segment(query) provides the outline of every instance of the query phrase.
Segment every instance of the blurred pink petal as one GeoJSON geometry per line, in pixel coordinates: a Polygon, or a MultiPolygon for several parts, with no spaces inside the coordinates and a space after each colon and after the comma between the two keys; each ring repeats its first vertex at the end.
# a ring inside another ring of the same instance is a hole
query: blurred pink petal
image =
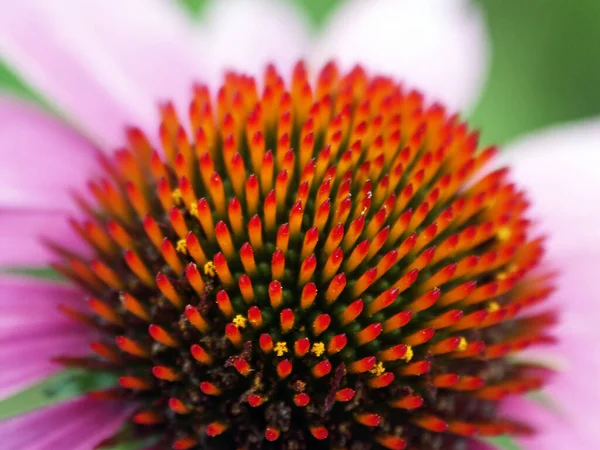
{"type": "Polygon", "coordinates": [[[3,450],[56,450],[60,449],[79,450],[90,450],[97,444],[114,434],[124,423],[131,412],[131,408],[126,404],[95,400],[84,397],[38,410],[0,423],[0,440],[3,450]]]}
{"type": "Polygon", "coordinates": [[[0,279],[0,367],[4,367],[0,374],[0,400],[40,380],[61,369],[59,365],[52,363],[49,358],[62,355],[66,352],[70,355],[86,355],[89,351],[90,329],[68,317],[56,308],[61,304],[78,309],[85,306],[80,292],[66,285],[45,281],[13,277],[4,274],[0,279]],[[19,363],[13,364],[16,359],[19,363]]]}
{"type": "Polygon", "coordinates": [[[577,429],[582,427],[577,424],[577,419],[558,413],[532,401],[521,398],[514,398],[506,402],[505,408],[506,414],[513,418],[520,420],[536,428],[537,432],[531,436],[518,438],[518,442],[523,445],[524,449],[546,450],[569,449],[598,449],[598,438],[584,435],[594,433],[594,427],[588,429],[582,436],[577,429]]]}
{"type": "Polygon", "coordinates": [[[41,111],[14,100],[5,97],[0,99],[0,161],[0,249],[0,266],[46,265],[52,254],[41,241],[41,237],[50,235],[61,244],[75,245],[77,249],[84,251],[86,247],[69,225],[67,218],[75,205],[69,192],[74,188],[82,188],[98,165],[95,155],[95,150],[90,142],[60,121],[41,111]]]}
{"type": "Polygon", "coordinates": [[[432,100],[444,102],[450,109],[463,110],[474,103],[482,87],[487,64],[488,42],[483,19],[477,7],[467,0],[371,0],[348,0],[331,13],[331,18],[314,49],[320,63],[332,58],[341,62],[345,68],[360,63],[372,71],[392,75],[412,86],[423,90],[432,100]]]}
{"type": "Polygon", "coordinates": [[[49,239],[53,243],[85,255],[89,254],[89,247],[76,233],[70,225],[67,213],[63,210],[50,211],[38,210],[14,210],[0,210],[0,262],[0,266],[24,267],[29,266],[45,266],[56,257],[56,251],[52,251],[49,246],[45,243],[45,239],[49,239]]]}
{"type": "Polygon", "coordinates": [[[84,186],[98,164],[92,144],[66,124],[42,111],[18,101],[5,97],[0,97],[0,187],[0,210],[8,207],[35,208],[42,210],[67,210],[74,205],[68,189],[84,186]]]}
{"type": "Polygon", "coordinates": [[[155,0],[130,0],[116,3],[99,0],[60,0],[49,2],[45,0],[0,2],[0,52],[25,78],[67,113],[69,118],[100,143],[114,145],[121,143],[125,123],[154,126],[157,117],[156,102],[160,98],[180,99],[189,92],[192,77],[202,74],[198,68],[201,58],[189,50],[190,25],[174,2],[155,0]]]}
{"type": "Polygon", "coordinates": [[[296,10],[291,2],[284,2],[277,0],[214,0],[208,5],[203,19],[204,23],[198,31],[197,43],[201,49],[208,48],[210,53],[209,60],[214,74],[209,78],[220,81],[222,68],[233,68],[253,74],[262,74],[267,63],[276,61],[278,69],[286,75],[298,58],[305,56],[309,45],[309,26],[301,10],[296,10]]]}
{"type": "Polygon", "coordinates": [[[532,200],[532,214],[537,218],[543,219],[544,229],[552,230],[552,239],[550,249],[561,254],[588,251],[592,252],[600,250],[600,228],[593,225],[600,220],[600,179],[597,174],[600,161],[600,120],[589,121],[560,126],[538,133],[533,133],[507,146],[505,156],[513,166],[515,176],[528,191],[532,200]]]}
{"type": "Polygon", "coordinates": [[[544,351],[529,352],[528,356],[557,363],[562,370],[546,388],[545,393],[555,402],[560,414],[554,417],[546,411],[534,414],[536,408],[521,406],[511,408],[539,422],[541,433],[525,442],[533,448],[545,449],[566,448],[600,448],[600,432],[596,426],[600,421],[600,392],[597,388],[597,381],[600,377],[600,353],[597,348],[600,337],[598,322],[600,315],[600,305],[595,294],[595,284],[600,268],[600,229],[597,225],[600,220],[600,179],[597,174],[597,168],[600,163],[600,120],[563,126],[526,137],[509,146],[505,158],[511,162],[515,179],[524,186],[533,202],[532,217],[542,222],[542,232],[549,231],[548,261],[561,271],[558,280],[559,292],[552,297],[552,301],[561,311],[560,324],[555,328],[559,344],[544,351]]]}

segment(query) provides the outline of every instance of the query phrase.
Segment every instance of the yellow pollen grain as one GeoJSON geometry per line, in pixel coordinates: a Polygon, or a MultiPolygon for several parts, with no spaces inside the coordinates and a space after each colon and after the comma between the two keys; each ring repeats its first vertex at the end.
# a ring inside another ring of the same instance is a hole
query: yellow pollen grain
{"type": "Polygon", "coordinates": [[[409,362],[412,360],[414,353],[411,346],[407,346],[407,350],[405,354],[401,359],[408,363],[409,362]]]}
{"type": "Polygon", "coordinates": [[[198,218],[198,208],[196,203],[192,203],[189,209],[189,214],[194,217],[198,218]]]}
{"type": "Polygon", "coordinates": [[[456,350],[461,352],[466,350],[467,348],[468,343],[465,337],[462,336],[461,335],[459,344],[456,350]]]}
{"type": "Polygon", "coordinates": [[[323,342],[317,342],[315,343],[314,343],[311,349],[311,353],[318,357],[322,355],[325,351],[325,346],[323,342]]]}
{"type": "Polygon", "coordinates": [[[506,241],[509,240],[512,234],[512,230],[508,227],[502,227],[498,229],[497,234],[498,239],[502,241],[506,241]]]}
{"type": "Polygon", "coordinates": [[[247,319],[241,315],[240,316],[239,314],[235,316],[232,322],[235,325],[239,328],[244,328],[246,327],[247,319]]]}
{"type": "Polygon", "coordinates": [[[304,392],[304,391],[306,387],[306,383],[303,382],[299,380],[295,382],[294,387],[297,392],[304,392]]]}
{"type": "Polygon", "coordinates": [[[212,261],[208,261],[204,266],[203,270],[205,275],[210,276],[208,277],[214,278],[216,275],[216,268],[213,262],[212,261]]]}
{"type": "Polygon", "coordinates": [[[257,391],[261,390],[263,385],[262,384],[262,380],[261,376],[258,376],[258,375],[254,377],[252,384],[252,390],[257,391]]]}
{"type": "Polygon", "coordinates": [[[500,309],[500,305],[497,302],[493,301],[487,305],[487,311],[491,313],[499,310],[500,309]]]}
{"type": "Polygon", "coordinates": [[[187,254],[188,251],[187,248],[186,240],[185,239],[181,239],[177,241],[176,248],[177,252],[184,254],[187,254]]]}
{"type": "Polygon", "coordinates": [[[519,268],[517,264],[511,263],[506,268],[506,270],[501,272],[497,274],[495,278],[498,280],[504,280],[508,278],[514,274],[519,268]]]}
{"type": "Polygon", "coordinates": [[[361,211],[361,215],[365,215],[368,209],[367,207],[363,207],[363,210],[361,211]]]}
{"type": "Polygon", "coordinates": [[[386,370],[382,362],[378,362],[374,367],[369,370],[370,373],[376,376],[379,376],[383,374],[386,370]]]}
{"type": "Polygon", "coordinates": [[[278,342],[277,342],[274,348],[274,350],[277,356],[281,357],[282,356],[286,353],[288,352],[287,343],[282,341],[278,342]]]}
{"type": "Polygon", "coordinates": [[[177,206],[181,205],[182,201],[182,194],[179,188],[177,188],[173,190],[171,194],[173,200],[177,206]]]}

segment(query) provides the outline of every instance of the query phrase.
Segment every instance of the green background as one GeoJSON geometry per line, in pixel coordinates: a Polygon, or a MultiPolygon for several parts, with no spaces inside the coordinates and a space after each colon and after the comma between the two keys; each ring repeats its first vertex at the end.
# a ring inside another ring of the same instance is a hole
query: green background
{"type": "MultiPolygon", "coordinates": [[[[485,90],[471,117],[471,122],[482,131],[483,141],[501,143],[522,134],[554,124],[600,114],[600,59],[597,54],[600,43],[600,0],[474,0],[483,10],[487,21],[492,44],[491,66],[485,90]]],[[[67,397],[92,387],[83,375],[69,373],[60,375],[46,383],[5,402],[0,406],[0,418],[67,397]]],[[[280,0],[295,2],[305,10],[316,29],[342,0],[280,0]]],[[[0,90],[6,89],[26,98],[41,101],[40,97],[21,81],[0,58],[0,90]]],[[[206,0],[178,0],[194,16],[200,16],[206,0]]],[[[499,447],[507,449],[519,448],[513,443],[503,438],[493,442],[499,447]]]]}

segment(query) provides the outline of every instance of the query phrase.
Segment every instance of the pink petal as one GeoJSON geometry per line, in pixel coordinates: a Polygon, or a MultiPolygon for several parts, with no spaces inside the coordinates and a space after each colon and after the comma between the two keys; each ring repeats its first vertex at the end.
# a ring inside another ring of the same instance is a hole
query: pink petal
{"type": "Polygon", "coordinates": [[[59,106],[78,125],[102,144],[117,145],[122,141],[124,123],[151,127],[149,131],[154,132],[157,115],[156,102],[166,97],[181,100],[183,95],[190,92],[192,78],[200,73],[198,69],[201,59],[188,45],[192,26],[173,2],[157,0],[128,0],[117,4],[100,0],[60,0],[49,2],[45,0],[32,0],[24,2],[0,2],[0,52],[30,82],[59,106]]]}
{"type": "Polygon", "coordinates": [[[69,215],[64,211],[22,210],[0,210],[0,263],[0,267],[12,267],[45,266],[56,260],[56,253],[51,250],[44,240],[49,240],[55,243],[84,256],[90,255],[90,248],[76,233],[70,226],[68,221],[69,215]]]}
{"type": "Polygon", "coordinates": [[[600,249],[600,228],[595,226],[600,218],[600,185],[597,168],[600,163],[600,120],[591,120],[549,129],[539,133],[533,133],[507,146],[505,156],[513,163],[515,178],[526,187],[533,201],[533,214],[541,219],[544,228],[552,231],[552,249],[557,252],[579,252],[583,250],[593,251],[600,249]]]}
{"type": "Polygon", "coordinates": [[[600,391],[596,388],[600,373],[600,353],[597,348],[600,337],[598,322],[600,315],[600,304],[597,299],[595,284],[600,269],[600,232],[597,225],[600,218],[600,180],[597,175],[597,168],[600,161],[600,121],[590,121],[560,127],[524,138],[509,147],[506,157],[513,165],[515,179],[526,188],[533,205],[532,216],[539,221],[541,230],[549,234],[548,261],[561,272],[557,282],[560,291],[552,297],[553,302],[561,311],[561,323],[555,328],[560,344],[548,350],[527,355],[558,361],[562,370],[545,390],[557,405],[561,415],[550,419],[547,411],[531,417],[543,426],[542,433],[526,442],[534,448],[600,448],[600,431],[597,426],[600,421],[600,391]]]}
{"type": "Polygon", "coordinates": [[[0,96],[0,207],[37,208],[41,210],[66,209],[74,205],[68,190],[82,187],[98,165],[95,158],[95,150],[90,142],[60,121],[43,112],[16,100],[0,96]]]}
{"type": "Polygon", "coordinates": [[[294,8],[291,2],[283,2],[275,0],[213,0],[207,7],[203,19],[206,25],[198,32],[197,41],[201,49],[208,48],[213,71],[211,79],[221,80],[222,70],[231,68],[253,74],[262,74],[266,64],[275,61],[278,69],[286,74],[297,60],[306,54],[309,43],[309,26],[303,14],[294,8]]]}
{"type": "Polygon", "coordinates": [[[89,450],[105,439],[111,436],[124,424],[131,412],[131,408],[128,404],[95,400],[85,397],[44,408],[0,423],[0,441],[4,450],[51,450],[58,449],[81,450],[89,450]]]}
{"type": "Polygon", "coordinates": [[[53,357],[63,355],[84,355],[88,353],[90,339],[94,336],[89,328],[72,320],[57,310],[58,305],[63,304],[70,307],[80,309],[84,307],[83,296],[80,292],[65,285],[27,278],[9,277],[5,275],[0,278],[0,368],[0,400],[52,374],[62,368],[49,360],[53,357]]]}
{"type": "Polygon", "coordinates": [[[82,332],[66,334],[64,330],[56,332],[45,335],[40,333],[22,342],[16,338],[18,342],[7,344],[4,340],[0,340],[7,349],[0,352],[0,362],[4,370],[0,373],[0,399],[6,398],[37,383],[65,368],[47,358],[65,356],[84,356],[89,353],[87,341],[82,340],[82,332]]]}
{"type": "Polygon", "coordinates": [[[482,87],[487,64],[488,42],[483,19],[479,10],[469,0],[350,0],[341,3],[337,10],[333,11],[331,18],[315,47],[320,61],[335,59],[347,67],[360,63],[370,70],[392,75],[406,82],[407,86],[421,89],[432,100],[441,101],[452,109],[461,110],[474,103],[482,87]]]}
{"type": "Polygon", "coordinates": [[[592,435],[594,431],[593,426],[587,430],[577,423],[577,419],[550,410],[546,407],[521,398],[516,398],[505,402],[505,414],[509,417],[520,420],[536,428],[536,432],[533,436],[522,437],[517,440],[526,449],[546,450],[567,449],[598,449],[598,438],[592,435]],[[578,433],[583,430],[583,434],[578,433]]]}

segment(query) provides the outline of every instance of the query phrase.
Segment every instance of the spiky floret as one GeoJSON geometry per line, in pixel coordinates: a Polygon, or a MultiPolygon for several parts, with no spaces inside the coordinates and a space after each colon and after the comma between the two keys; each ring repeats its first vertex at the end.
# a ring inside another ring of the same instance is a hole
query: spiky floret
{"type": "Polygon", "coordinates": [[[89,220],[72,224],[97,252],[91,262],[57,247],[65,259],[55,268],[88,290],[93,318],[67,311],[101,329],[104,338],[91,346],[97,357],[86,359],[64,358],[65,363],[116,369],[121,375],[118,388],[95,396],[126,398],[140,403],[131,421],[175,448],[260,448],[457,449],[472,437],[527,431],[527,426],[499,416],[498,403],[503,397],[539,387],[546,375],[544,368],[511,360],[510,355],[530,345],[551,341],[546,329],[553,321],[552,314],[523,315],[527,308],[543,300],[551,292],[549,277],[534,270],[542,255],[542,240],[531,240],[525,195],[507,180],[507,170],[480,171],[495,153],[495,148],[478,149],[477,134],[438,104],[427,105],[419,92],[407,90],[389,78],[367,76],[360,67],[341,75],[334,64],[326,65],[312,84],[302,63],[297,64],[289,88],[273,67],[267,67],[261,95],[253,78],[230,73],[213,103],[206,87],[196,85],[189,111],[189,124],[181,121],[171,103],[161,107],[160,151],[137,129],[127,130],[127,145],[110,160],[102,158],[104,176],[88,184],[96,205],[78,199],[89,220]]]}

